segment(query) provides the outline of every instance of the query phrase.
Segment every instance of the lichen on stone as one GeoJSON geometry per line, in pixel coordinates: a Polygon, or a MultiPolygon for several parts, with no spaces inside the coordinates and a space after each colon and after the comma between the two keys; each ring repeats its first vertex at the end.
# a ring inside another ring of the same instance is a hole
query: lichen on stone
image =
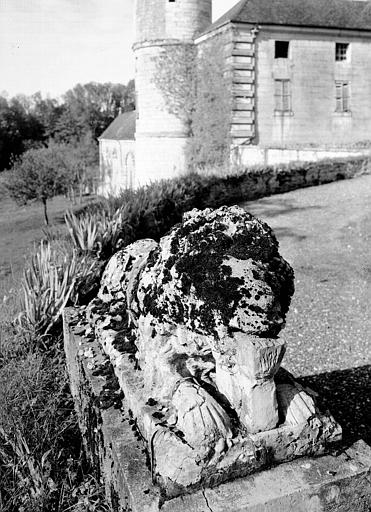
{"type": "Polygon", "coordinates": [[[157,262],[153,261],[150,269],[143,271],[149,273],[153,279],[146,280],[151,283],[141,289],[144,299],[144,308],[156,318],[184,324],[203,333],[222,336],[236,329],[251,333],[268,336],[275,336],[282,327],[293,291],[293,272],[290,266],[283,260],[278,251],[278,243],[271,229],[265,224],[238,207],[223,207],[213,211],[209,209],[202,211],[194,210],[186,215],[183,223],[176,226],[160,243],[161,250],[156,252],[157,262]],[[243,303],[245,308],[245,315],[238,313],[243,303]]]}

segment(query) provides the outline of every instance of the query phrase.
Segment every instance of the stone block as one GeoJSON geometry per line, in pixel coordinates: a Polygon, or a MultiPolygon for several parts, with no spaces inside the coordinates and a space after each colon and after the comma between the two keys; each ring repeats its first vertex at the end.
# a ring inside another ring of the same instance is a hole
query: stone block
{"type": "Polygon", "coordinates": [[[215,489],[207,489],[196,494],[177,498],[167,503],[161,508],[162,512],[321,512],[369,512],[371,508],[371,448],[361,440],[341,453],[314,458],[305,458],[283,464],[272,469],[224,484],[215,489]]]}

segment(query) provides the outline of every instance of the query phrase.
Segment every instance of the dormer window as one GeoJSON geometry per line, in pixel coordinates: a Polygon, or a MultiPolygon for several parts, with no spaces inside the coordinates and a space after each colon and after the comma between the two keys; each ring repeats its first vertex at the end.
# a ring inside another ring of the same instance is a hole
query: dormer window
{"type": "Polygon", "coordinates": [[[349,60],[349,43],[336,43],[335,52],[335,60],[338,61],[345,61],[349,60]]]}
{"type": "Polygon", "coordinates": [[[275,59],[277,59],[282,58],[287,59],[289,55],[289,41],[275,41],[275,59]]]}

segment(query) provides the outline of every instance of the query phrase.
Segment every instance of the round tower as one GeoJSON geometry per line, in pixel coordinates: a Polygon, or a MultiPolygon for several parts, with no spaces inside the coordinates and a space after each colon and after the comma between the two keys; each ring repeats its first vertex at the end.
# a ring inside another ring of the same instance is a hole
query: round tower
{"type": "Polygon", "coordinates": [[[195,37],[207,28],[211,23],[212,0],[136,0],[135,13],[136,36],[134,46],[136,72],[135,76],[137,101],[136,150],[136,184],[141,185],[156,179],[173,177],[186,169],[185,154],[185,146],[188,135],[187,119],[177,107],[182,104],[182,94],[187,94],[182,79],[187,80],[186,70],[189,66],[189,59],[193,54],[195,37]]]}

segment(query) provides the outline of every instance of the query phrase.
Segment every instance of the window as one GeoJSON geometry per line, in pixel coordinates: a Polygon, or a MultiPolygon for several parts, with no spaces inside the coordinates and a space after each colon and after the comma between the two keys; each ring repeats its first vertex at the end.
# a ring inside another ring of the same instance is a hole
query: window
{"type": "Polygon", "coordinates": [[[347,61],[349,57],[349,43],[336,43],[335,50],[335,60],[338,61],[347,61]]]}
{"type": "Polygon", "coordinates": [[[342,113],[350,112],[350,85],[348,81],[335,81],[336,99],[336,107],[335,111],[342,113]]]}
{"type": "Polygon", "coordinates": [[[276,59],[280,58],[284,58],[286,59],[288,58],[289,46],[289,42],[287,41],[275,41],[275,57],[276,59]]]}
{"type": "Polygon", "coordinates": [[[290,80],[284,79],[276,79],[275,82],[275,112],[291,112],[291,87],[290,80]]]}

